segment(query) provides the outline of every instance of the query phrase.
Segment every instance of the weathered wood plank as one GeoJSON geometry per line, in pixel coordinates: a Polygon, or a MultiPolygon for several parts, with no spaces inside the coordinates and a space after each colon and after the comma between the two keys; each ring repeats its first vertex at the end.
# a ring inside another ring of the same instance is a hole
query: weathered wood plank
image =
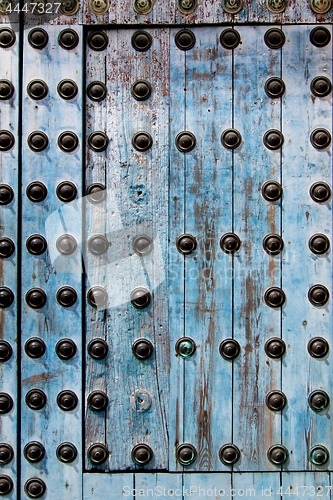
{"type": "Polygon", "coordinates": [[[283,499],[290,499],[292,495],[296,497],[310,498],[315,497],[322,497],[328,499],[332,498],[332,491],[330,481],[330,473],[317,471],[315,472],[282,472],[281,497],[283,499]]]}
{"type": "Polygon", "coordinates": [[[154,498],[182,498],[183,492],[183,475],[180,473],[176,474],[160,473],[150,473],[144,474],[136,473],[134,479],[134,488],[135,498],[138,499],[143,497],[154,498]]]}
{"type": "Polygon", "coordinates": [[[107,495],[107,498],[112,498],[117,499],[122,498],[126,498],[134,500],[133,494],[131,493],[135,486],[135,474],[127,472],[129,473],[107,474],[97,474],[99,473],[91,474],[89,473],[83,474],[83,500],[88,500],[92,499],[99,500],[107,495]]]}
{"type": "Polygon", "coordinates": [[[196,473],[186,474],[186,471],[183,475],[183,498],[213,498],[217,500],[221,500],[223,498],[230,498],[232,490],[232,474],[228,472],[218,473],[196,473]]]}
{"type": "Polygon", "coordinates": [[[256,497],[263,498],[267,497],[277,499],[281,498],[280,491],[280,473],[276,472],[267,473],[263,472],[243,473],[234,473],[232,475],[232,486],[234,490],[232,493],[234,498],[247,498],[256,497]]]}

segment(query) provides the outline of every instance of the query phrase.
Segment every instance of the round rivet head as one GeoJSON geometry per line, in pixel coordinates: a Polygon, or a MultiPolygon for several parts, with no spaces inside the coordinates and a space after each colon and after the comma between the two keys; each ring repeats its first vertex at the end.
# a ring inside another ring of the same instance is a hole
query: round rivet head
{"type": "Polygon", "coordinates": [[[314,78],[311,83],[310,85],[311,91],[315,96],[320,97],[324,97],[330,94],[332,89],[332,85],[330,80],[327,77],[323,76],[319,76],[315,78],[314,78]]]}
{"type": "Polygon", "coordinates": [[[152,45],[152,39],[151,34],[145,31],[141,30],[135,32],[132,37],[131,42],[134,49],[140,52],[144,52],[150,49],[152,45]]]}
{"type": "Polygon", "coordinates": [[[238,447],[233,444],[225,444],[220,448],[219,453],[219,457],[222,463],[226,465],[232,465],[236,463],[239,460],[240,456],[240,451],[238,447]]]}
{"type": "Polygon", "coordinates": [[[64,463],[71,463],[76,459],[77,455],[77,450],[73,443],[65,442],[59,445],[56,450],[56,455],[59,461],[60,461],[64,463]]]}
{"type": "Polygon", "coordinates": [[[280,391],[272,391],[267,394],[266,399],[266,404],[269,409],[273,411],[280,411],[286,406],[287,400],[287,399],[284,393],[280,391]]]}
{"type": "Polygon", "coordinates": [[[105,254],[108,251],[109,247],[109,243],[105,236],[101,235],[95,235],[91,237],[90,237],[88,241],[88,248],[89,250],[92,254],[97,256],[105,254]]]}
{"type": "Polygon", "coordinates": [[[0,81],[0,100],[7,100],[11,98],[13,96],[14,92],[14,87],[12,83],[9,80],[3,79],[1,80],[0,81]]]}
{"type": "Polygon", "coordinates": [[[133,447],[132,452],[132,460],[138,465],[143,466],[147,464],[152,460],[153,456],[153,452],[151,448],[147,445],[142,443],[143,444],[138,444],[133,447]]]}
{"type": "Polygon", "coordinates": [[[235,129],[227,129],[222,133],[221,138],[221,140],[222,144],[225,148],[233,150],[240,146],[242,139],[242,137],[239,131],[235,129]]]}
{"type": "Polygon", "coordinates": [[[0,47],[4,48],[8,48],[15,44],[16,38],[15,32],[10,28],[1,28],[0,31],[0,47]]]}
{"type": "Polygon", "coordinates": [[[324,203],[328,201],[331,197],[331,189],[329,185],[324,182],[316,182],[311,186],[310,191],[310,195],[313,200],[314,201],[318,203],[324,203]]]}
{"type": "Polygon", "coordinates": [[[310,394],[308,399],[309,405],[313,411],[317,412],[321,412],[325,410],[329,406],[330,400],[329,396],[328,395],[325,391],[319,390],[315,390],[317,391],[314,391],[310,394]]]}
{"type": "Polygon", "coordinates": [[[320,26],[313,28],[310,34],[310,40],[313,45],[317,47],[325,47],[329,43],[331,39],[331,35],[329,30],[326,27],[320,26]]]}
{"type": "Polygon", "coordinates": [[[43,496],[45,494],[46,490],[46,486],[43,480],[39,478],[31,478],[26,481],[26,482],[24,486],[24,490],[28,497],[31,498],[39,498],[43,496]]]}
{"type": "Polygon", "coordinates": [[[181,253],[185,255],[191,254],[192,253],[196,250],[197,246],[197,241],[195,237],[190,234],[184,234],[180,236],[179,236],[176,241],[177,250],[181,253]]]}
{"type": "Polygon", "coordinates": [[[274,129],[272,129],[265,132],[263,139],[264,144],[268,149],[272,150],[276,150],[282,147],[284,140],[283,134],[278,130],[274,129]]]}
{"type": "Polygon", "coordinates": [[[281,339],[277,337],[271,337],[265,344],[265,351],[267,355],[271,358],[275,359],[280,358],[284,355],[286,351],[286,347],[285,342],[281,339]]]}
{"type": "Polygon", "coordinates": [[[135,237],[133,241],[133,248],[136,253],[141,256],[143,256],[147,255],[152,252],[153,246],[153,241],[149,236],[145,235],[140,235],[136,237],[135,237]]]}
{"type": "Polygon", "coordinates": [[[108,146],[109,141],[108,137],[104,132],[100,131],[96,131],[96,132],[91,133],[88,138],[88,145],[93,151],[97,152],[101,152],[106,150],[108,146]]]}
{"type": "Polygon", "coordinates": [[[263,247],[266,252],[270,255],[277,255],[283,251],[284,245],[283,240],[280,235],[272,234],[266,236],[263,241],[263,247]]]}
{"type": "Polygon", "coordinates": [[[91,32],[88,37],[88,44],[90,48],[96,51],[101,51],[105,50],[108,44],[109,39],[105,32],[101,31],[97,31],[95,32],[91,32]]]}
{"type": "Polygon", "coordinates": [[[41,152],[45,150],[48,146],[49,142],[47,135],[44,132],[40,131],[34,131],[28,136],[27,141],[28,145],[32,151],[37,152],[41,152]]]}
{"type": "Polygon", "coordinates": [[[132,347],[132,351],[135,357],[140,360],[144,360],[149,358],[152,356],[153,352],[153,345],[149,340],[145,339],[138,339],[133,343],[132,347]]]}
{"type": "Polygon", "coordinates": [[[75,290],[71,287],[67,286],[63,286],[57,291],[56,296],[58,303],[63,307],[71,307],[76,303],[77,299],[77,294],[75,290]]]}
{"type": "Polygon", "coordinates": [[[39,358],[43,356],[45,354],[46,350],[46,346],[44,342],[41,338],[35,337],[31,337],[33,338],[28,339],[25,344],[25,351],[27,355],[31,358],[39,358]]]}
{"type": "Polygon", "coordinates": [[[243,8],[243,0],[222,0],[222,6],[223,10],[229,14],[234,14],[232,15],[239,13],[243,8]]]}
{"type": "Polygon", "coordinates": [[[13,241],[9,238],[5,237],[1,237],[3,238],[0,238],[0,258],[8,258],[14,253],[15,249],[15,245],[13,241]]]}
{"type": "Polygon", "coordinates": [[[79,38],[78,33],[74,30],[69,28],[65,28],[67,29],[62,30],[59,35],[58,38],[58,42],[61,47],[66,50],[71,50],[77,47],[77,46],[79,42],[79,38]]]}
{"type": "Polygon", "coordinates": [[[267,456],[269,461],[273,464],[279,466],[284,464],[288,459],[289,455],[288,451],[284,446],[279,444],[280,445],[274,445],[269,448],[267,452],[267,456]]]}
{"type": "Polygon", "coordinates": [[[183,14],[188,15],[194,12],[197,8],[197,0],[177,0],[177,9],[183,14]]]}
{"type": "Polygon", "coordinates": [[[308,294],[309,301],[315,306],[319,307],[323,306],[328,302],[329,298],[329,293],[328,289],[324,286],[319,284],[315,284],[317,285],[312,286],[309,291],[308,294]]]}
{"type": "Polygon", "coordinates": [[[0,287],[0,308],[5,309],[3,308],[7,308],[11,306],[14,300],[14,295],[12,291],[7,287],[0,287]]]}
{"type": "Polygon", "coordinates": [[[286,8],[286,0],[266,0],[266,6],[268,10],[274,14],[278,14],[284,12],[286,8]]]}
{"type": "Polygon", "coordinates": [[[39,309],[44,307],[46,303],[47,299],[46,294],[43,289],[37,288],[32,288],[26,293],[25,298],[26,302],[28,306],[34,309],[39,309]]]}
{"type": "Polygon", "coordinates": [[[77,194],[77,189],[74,183],[73,183],[69,181],[63,181],[57,186],[56,191],[57,196],[61,202],[70,202],[74,200],[76,198],[77,194]]]}
{"type": "Polygon", "coordinates": [[[76,395],[73,391],[68,390],[64,390],[59,393],[57,397],[57,403],[60,409],[64,411],[71,411],[75,409],[78,403],[78,399],[76,395]]]}
{"type": "Polygon", "coordinates": [[[264,40],[267,46],[272,49],[278,49],[282,47],[284,45],[285,41],[285,35],[283,31],[277,28],[271,28],[266,32],[264,36],[264,40]]]}
{"type": "Polygon", "coordinates": [[[36,49],[42,50],[48,43],[49,38],[47,33],[44,29],[40,28],[34,28],[29,32],[28,37],[28,41],[31,46],[36,49]]]}
{"type": "Polygon", "coordinates": [[[8,361],[12,356],[13,352],[11,345],[6,341],[4,340],[0,340],[0,363],[8,361]]]}
{"type": "Polygon", "coordinates": [[[90,305],[95,308],[99,309],[105,307],[106,307],[108,300],[108,294],[106,290],[102,287],[100,286],[93,286],[88,290],[87,295],[87,300],[90,305]]]}
{"type": "Polygon", "coordinates": [[[87,198],[90,203],[94,204],[98,204],[102,202],[106,199],[106,186],[100,183],[94,183],[89,186],[87,190],[87,198]]]}
{"type": "Polygon", "coordinates": [[[45,407],[47,400],[45,393],[41,390],[37,389],[32,389],[26,394],[25,401],[28,407],[33,410],[40,410],[45,407]]]}
{"type": "Polygon", "coordinates": [[[4,130],[0,130],[0,151],[5,152],[5,151],[9,151],[14,145],[15,141],[15,139],[13,135],[10,131],[4,130]]]}
{"type": "Polygon", "coordinates": [[[177,33],[175,37],[175,43],[177,47],[181,50],[186,51],[190,50],[194,47],[196,42],[196,38],[193,32],[187,29],[183,29],[178,32],[177,33]]]}
{"type": "Polygon", "coordinates": [[[0,392],[0,414],[5,414],[10,412],[13,407],[13,401],[12,397],[8,394],[6,393],[0,392]]]}
{"type": "Polygon", "coordinates": [[[101,15],[107,12],[110,6],[109,1],[110,0],[89,0],[88,5],[89,5],[89,9],[95,14],[97,15],[101,15]]]}
{"type": "Polygon", "coordinates": [[[329,350],[329,345],[326,339],[319,337],[314,337],[309,341],[308,346],[308,351],[311,356],[315,358],[322,358],[326,356],[328,354],[329,350]]]}
{"type": "Polygon", "coordinates": [[[142,15],[145,15],[151,12],[153,8],[153,1],[151,0],[134,0],[133,3],[133,7],[135,12],[142,15]]]}
{"type": "Polygon", "coordinates": [[[88,350],[88,354],[94,359],[99,360],[103,359],[107,356],[108,352],[108,346],[106,342],[102,339],[95,338],[97,339],[94,339],[89,342],[87,350],[88,350]]]}
{"type": "Polygon", "coordinates": [[[106,394],[102,391],[97,390],[92,392],[88,395],[87,402],[87,404],[89,408],[95,411],[104,411],[106,408],[108,404],[108,398],[106,394]]]}
{"type": "Polygon", "coordinates": [[[1,496],[8,495],[13,490],[14,486],[12,479],[7,475],[1,474],[0,477],[0,494],[1,496]]]}
{"type": "Polygon", "coordinates": [[[98,443],[94,443],[96,444],[91,445],[88,450],[88,456],[90,460],[93,464],[99,465],[103,463],[107,460],[109,452],[105,445],[98,443]]]}
{"type": "Polygon", "coordinates": [[[74,341],[68,338],[65,338],[58,341],[55,347],[55,350],[58,357],[62,360],[68,360],[72,359],[75,355],[77,351],[76,345],[74,341]]]}
{"type": "Polygon", "coordinates": [[[236,252],[240,249],[241,243],[241,241],[237,234],[231,233],[227,233],[221,237],[220,242],[220,246],[221,248],[225,253],[232,254],[236,252]]]}
{"type": "Polygon", "coordinates": [[[176,146],[179,151],[185,153],[192,151],[195,148],[196,144],[196,139],[193,133],[192,133],[188,131],[184,131],[184,132],[179,133],[176,138],[176,146]]]}
{"type": "Polygon", "coordinates": [[[45,98],[48,94],[48,87],[46,83],[42,80],[37,80],[37,79],[29,82],[27,86],[27,92],[30,97],[35,100],[41,100],[45,98]]]}
{"type": "Polygon", "coordinates": [[[329,131],[323,128],[317,128],[311,133],[310,140],[313,147],[319,150],[324,149],[330,146],[331,142],[331,135],[329,131]]]}
{"type": "Polygon", "coordinates": [[[144,101],[148,99],[151,96],[152,90],[151,86],[149,82],[145,80],[136,80],[133,84],[131,88],[131,93],[134,98],[138,101],[144,101]]]}
{"type": "Polygon", "coordinates": [[[27,460],[32,463],[37,463],[41,461],[44,458],[45,454],[45,449],[41,442],[32,441],[32,442],[27,443],[24,448],[24,455],[27,460]]]}
{"type": "Polygon", "coordinates": [[[265,303],[270,307],[275,308],[282,307],[285,302],[286,298],[285,294],[282,289],[281,289],[277,287],[272,287],[265,291],[264,299],[265,303]]]}
{"type": "Polygon", "coordinates": [[[277,201],[282,197],[283,189],[282,191],[282,186],[276,181],[266,181],[262,187],[262,194],[264,198],[268,201],[272,202],[277,201]]]}
{"type": "Polygon", "coordinates": [[[66,100],[70,100],[77,96],[78,91],[78,87],[76,83],[72,80],[68,79],[63,79],[65,80],[60,81],[57,87],[57,91],[60,97],[66,100]]]}
{"type": "Polygon", "coordinates": [[[73,132],[71,131],[65,131],[60,134],[58,138],[58,145],[61,150],[65,152],[71,152],[75,151],[78,146],[79,142],[78,136],[73,132]]]}
{"type": "Polygon", "coordinates": [[[196,349],[196,345],[193,339],[189,337],[183,337],[179,339],[178,339],[175,346],[175,350],[177,354],[183,358],[188,358],[192,356],[195,353],[196,349]]]}
{"type": "Polygon", "coordinates": [[[60,5],[60,9],[61,13],[67,16],[71,16],[76,14],[79,9],[80,5],[79,1],[77,0],[61,0],[60,5]]]}
{"type": "Polygon", "coordinates": [[[197,455],[197,454],[196,450],[194,446],[188,443],[180,444],[177,448],[176,454],[178,462],[182,465],[187,466],[191,465],[196,459],[197,455]]]}
{"type": "Polygon", "coordinates": [[[320,466],[324,465],[328,462],[329,458],[329,453],[328,449],[324,446],[320,445],[316,445],[311,448],[309,455],[309,458],[312,464],[316,466],[320,466]]]}
{"type": "Polygon", "coordinates": [[[76,252],[76,251],[78,247],[76,239],[71,235],[67,234],[64,234],[59,237],[56,242],[56,247],[58,251],[60,254],[65,256],[69,256],[76,252]]]}
{"type": "Polygon", "coordinates": [[[332,5],[332,1],[330,0],[310,0],[310,2],[311,10],[316,14],[317,14],[321,15],[326,13],[331,9],[332,5]]]}
{"type": "Polygon", "coordinates": [[[141,131],[136,133],[135,133],[132,139],[132,144],[134,148],[138,151],[143,152],[148,150],[152,147],[153,141],[152,137],[151,136],[148,132],[141,131]]]}
{"type": "Polygon", "coordinates": [[[12,188],[8,185],[4,184],[0,184],[0,205],[6,205],[10,204],[13,200],[14,196],[14,192],[12,188]]]}
{"type": "Polygon", "coordinates": [[[239,355],[240,351],[240,346],[238,342],[236,340],[232,339],[226,339],[221,342],[221,343],[219,347],[219,351],[221,355],[224,359],[230,360],[234,359],[239,355]]]}
{"type": "Polygon", "coordinates": [[[0,464],[3,465],[7,464],[11,462],[14,456],[14,451],[12,447],[9,444],[5,443],[0,443],[0,464]]]}
{"type": "Polygon", "coordinates": [[[107,94],[107,89],[105,84],[99,81],[93,81],[88,85],[87,90],[87,94],[90,99],[95,102],[99,102],[105,99],[107,94]]]}
{"type": "Polygon", "coordinates": [[[273,77],[268,79],[265,83],[265,91],[268,97],[273,98],[278,98],[282,96],[284,94],[285,90],[285,85],[282,79],[281,79],[277,77],[273,77]]]}
{"type": "Polygon", "coordinates": [[[240,44],[241,38],[239,32],[236,30],[231,28],[227,28],[221,33],[220,38],[220,42],[222,46],[226,49],[230,50],[234,49],[240,44]]]}
{"type": "Polygon", "coordinates": [[[38,181],[34,181],[27,186],[26,190],[26,194],[30,201],[35,202],[42,202],[46,197],[48,192],[46,187],[43,183],[38,181]]]}
{"type": "Polygon", "coordinates": [[[132,291],[130,296],[130,300],[133,306],[138,309],[142,309],[148,307],[151,301],[151,295],[149,291],[145,288],[141,287],[137,287],[132,291]]]}
{"type": "Polygon", "coordinates": [[[33,255],[40,255],[44,253],[46,251],[47,247],[47,243],[45,239],[42,235],[36,234],[29,236],[27,240],[26,241],[26,247],[29,253],[33,255]]]}
{"type": "Polygon", "coordinates": [[[325,254],[330,248],[330,242],[327,236],[323,234],[314,234],[309,240],[309,247],[311,251],[315,254],[320,255],[325,254]]]}

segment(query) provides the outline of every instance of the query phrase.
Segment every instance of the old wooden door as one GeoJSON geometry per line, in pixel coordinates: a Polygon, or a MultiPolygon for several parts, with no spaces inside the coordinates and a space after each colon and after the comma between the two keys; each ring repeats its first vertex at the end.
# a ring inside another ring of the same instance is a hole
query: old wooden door
{"type": "Polygon", "coordinates": [[[10,498],[84,499],[160,497],[201,498],[320,496],[332,499],[332,343],[332,261],[331,257],[332,115],[332,13],[330,1],[205,2],[141,1],[109,4],[98,1],[80,5],[68,0],[57,4],[21,5],[9,15],[4,3],[0,32],[0,373],[0,495],[10,498]]]}

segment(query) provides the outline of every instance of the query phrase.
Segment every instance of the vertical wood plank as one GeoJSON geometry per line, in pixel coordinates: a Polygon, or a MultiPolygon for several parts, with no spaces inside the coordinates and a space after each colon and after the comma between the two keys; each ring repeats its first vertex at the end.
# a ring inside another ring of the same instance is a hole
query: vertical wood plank
{"type": "Polygon", "coordinates": [[[332,494],[330,480],[330,474],[327,472],[321,472],[318,471],[314,472],[282,472],[281,498],[284,500],[289,498],[293,495],[305,498],[318,497],[322,497],[328,499],[332,498],[332,494]]]}
{"type": "Polygon", "coordinates": [[[186,471],[183,475],[183,490],[184,498],[190,497],[195,498],[213,498],[217,500],[221,500],[223,498],[230,498],[231,494],[232,480],[232,474],[228,472],[218,473],[196,473],[186,474],[186,471]]]}
{"type": "Polygon", "coordinates": [[[175,474],[163,473],[136,473],[134,486],[136,499],[144,497],[153,498],[182,498],[183,492],[183,475],[180,473],[175,474]]]}
{"type": "Polygon", "coordinates": [[[243,473],[233,472],[232,477],[233,496],[236,498],[243,498],[254,497],[265,498],[265,497],[277,499],[281,499],[280,488],[280,473],[276,472],[267,473],[263,472],[243,473]]]}
{"type": "Polygon", "coordinates": [[[93,499],[98,500],[102,498],[107,494],[107,497],[117,499],[122,498],[126,498],[134,500],[134,497],[131,493],[135,486],[134,479],[134,474],[128,472],[121,474],[97,474],[99,473],[91,474],[89,473],[83,474],[83,493],[82,500],[88,500],[93,499]]]}

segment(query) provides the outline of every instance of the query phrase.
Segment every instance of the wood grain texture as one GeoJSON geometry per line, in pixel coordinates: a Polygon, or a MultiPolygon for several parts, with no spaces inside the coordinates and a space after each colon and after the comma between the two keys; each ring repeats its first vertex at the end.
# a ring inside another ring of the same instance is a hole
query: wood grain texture
{"type": "MultiPolygon", "coordinates": [[[[83,493],[82,500],[88,500],[92,499],[99,500],[107,495],[108,498],[118,499],[121,498],[127,498],[131,500],[134,500],[134,496],[131,493],[135,486],[135,474],[127,472],[128,473],[108,474],[95,473],[93,474],[87,473],[83,475],[83,493]]],[[[155,477],[155,474],[151,475],[155,477]]]]}
{"type": "Polygon", "coordinates": [[[315,472],[285,472],[282,474],[281,493],[281,498],[284,500],[290,498],[290,495],[308,497],[306,498],[315,497],[321,497],[331,499],[332,497],[332,491],[330,479],[330,473],[317,471],[315,472]]]}
{"type": "Polygon", "coordinates": [[[266,473],[259,472],[245,473],[238,473],[234,472],[232,475],[232,486],[234,490],[234,498],[240,498],[242,497],[247,498],[256,497],[263,498],[267,497],[277,499],[282,498],[279,492],[280,486],[280,474],[276,472],[266,473]]]}

